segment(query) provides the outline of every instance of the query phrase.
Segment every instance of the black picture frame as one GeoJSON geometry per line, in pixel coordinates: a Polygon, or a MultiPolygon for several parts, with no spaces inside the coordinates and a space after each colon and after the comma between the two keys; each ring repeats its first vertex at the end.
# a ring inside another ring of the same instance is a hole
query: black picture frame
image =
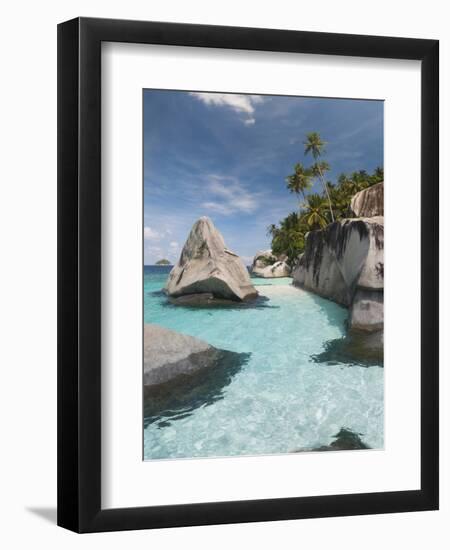
{"type": "Polygon", "coordinates": [[[77,18],[58,25],[58,525],[77,532],[89,532],[262,521],[430,510],[438,509],[439,478],[438,417],[438,153],[439,126],[438,97],[439,44],[437,40],[383,37],[153,22],[77,18]],[[101,45],[103,41],[367,57],[421,60],[421,486],[420,490],[177,505],[101,510],[101,147],[101,45]]]}

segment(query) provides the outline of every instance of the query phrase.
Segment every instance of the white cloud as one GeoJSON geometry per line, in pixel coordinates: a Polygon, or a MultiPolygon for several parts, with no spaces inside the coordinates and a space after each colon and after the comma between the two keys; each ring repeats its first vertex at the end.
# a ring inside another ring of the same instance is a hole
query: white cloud
{"type": "Polygon", "coordinates": [[[175,241],[173,241],[169,243],[169,245],[172,249],[173,248],[177,249],[179,247],[179,243],[175,241]]]}
{"type": "Polygon", "coordinates": [[[144,239],[147,240],[159,241],[162,237],[160,233],[148,226],[144,227],[144,239]]]}
{"type": "Polygon", "coordinates": [[[153,253],[160,254],[162,252],[162,248],[158,246],[148,246],[147,249],[148,252],[153,253]]]}
{"type": "Polygon", "coordinates": [[[230,201],[234,208],[238,210],[250,213],[254,211],[257,208],[258,204],[257,200],[251,195],[245,195],[235,197],[230,201]]]}
{"type": "Polygon", "coordinates": [[[255,105],[261,104],[264,100],[261,96],[253,95],[249,95],[226,93],[212,93],[190,92],[191,96],[195,97],[207,105],[226,107],[231,108],[234,112],[247,116],[243,120],[244,124],[249,126],[255,124],[255,117],[253,116],[255,112],[255,105]]]}
{"type": "Polygon", "coordinates": [[[219,203],[210,201],[211,202],[206,202],[202,203],[202,207],[208,210],[209,211],[215,212],[224,215],[229,215],[231,214],[235,211],[224,204],[219,203]]]}
{"type": "Polygon", "coordinates": [[[205,201],[201,206],[209,210],[225,215],[229,215],[237,212],[252,213],[259,207],[259,195],[248,191],[238,180],[232,177],[212,175],[209,178],[209,182],[207,189],[213,197],[212,200],[205,201]]]}

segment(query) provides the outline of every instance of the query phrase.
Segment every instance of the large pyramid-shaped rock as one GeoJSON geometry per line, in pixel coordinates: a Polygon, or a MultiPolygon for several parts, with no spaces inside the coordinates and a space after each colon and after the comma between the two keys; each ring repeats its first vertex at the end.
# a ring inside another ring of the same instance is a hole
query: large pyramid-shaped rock
{"type": "Polygon", "coordinates": [[[226,248],[223,237],[208,217],[201,217],[193,226],[183,249],[179,260],[170,273],[166,288],[168,295],[173,298],[178,298],[174,303],[196,304],[209,303],[215,300],[225,300],[242,301],[256,298],[258,294],[251,282],[248,271],[238,256],[226,248]]]}

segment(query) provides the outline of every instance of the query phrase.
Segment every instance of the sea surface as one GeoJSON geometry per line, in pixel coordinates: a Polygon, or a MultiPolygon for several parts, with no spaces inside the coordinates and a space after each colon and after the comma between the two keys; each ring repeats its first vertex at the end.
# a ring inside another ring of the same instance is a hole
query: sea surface
{"type": "Polygon", "coordinates": [[[274,454],[321,448],[331,444],[340,430],[345,429],[355,433],[368,447],[378,449],[383,447],[384,370],[381,364],[360,364],[350,361],[319,360],[330,342],[344,338],[347,310],[332,302],[292,286],[290,278],[272,279],[251,279],[261,296],[255,303],[228,307],[198,309],[170,305],[162,290],[171,267],[161,266],[144,266],[144,322],[152,323],[199,338],[219,348],[239,353],[238,359],[210,371],[199,383],[200,389],[175,388],[171,394],[160,400],[147,396],[144,403],[144,459],[156,459],[274,454]]]}

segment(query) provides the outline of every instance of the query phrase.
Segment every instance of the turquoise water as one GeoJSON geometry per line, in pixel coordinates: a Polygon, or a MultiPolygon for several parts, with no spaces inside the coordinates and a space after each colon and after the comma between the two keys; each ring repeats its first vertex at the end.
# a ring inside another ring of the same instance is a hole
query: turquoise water
{"type": "Polygon", "coordinates": [[[231,368],[215,380],[208,380],[207,396],[173,407],[144,415],[144,459],[153,459],[273,454],[329,445],[342,427],[361,434],[361,439],[371,448],[383,448],[383,368],[341,363],[335,364],[314,362],[314,356],[323,352],[326,342],[344,336],[347,310],[329,301],[292,286],[291,279],[252,279],[261,296],[256,304],[231,307],[194,309],[170,305],[162,292],[170,267],[145,267],[144,272],[144,321],[154,323],[204,340],[218,348],[248,354],[242,365],[231,368]]]}

